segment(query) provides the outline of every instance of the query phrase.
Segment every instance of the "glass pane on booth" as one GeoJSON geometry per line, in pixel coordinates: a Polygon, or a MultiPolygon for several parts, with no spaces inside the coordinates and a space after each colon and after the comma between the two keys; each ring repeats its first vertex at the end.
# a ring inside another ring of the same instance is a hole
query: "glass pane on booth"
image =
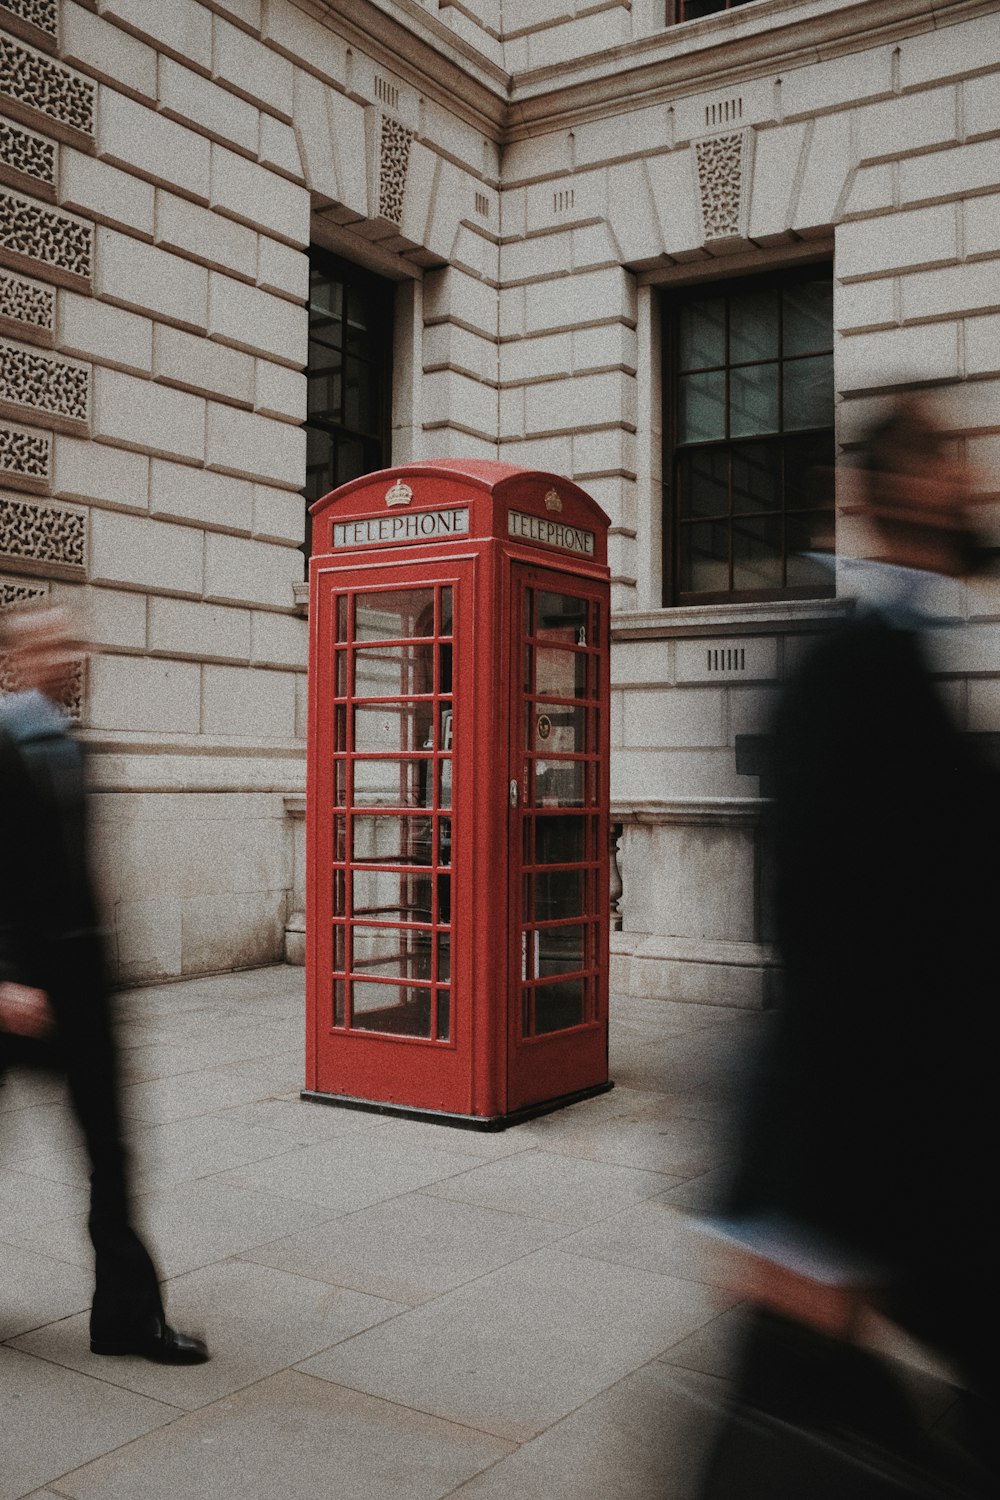
{"type": "Polygon", "coordinates": [[[432,641],[408,644],[357,649],[354,654],[354,685],[353,694],[355,698],[371,698],[420,695],[432,693],[434,689],[434,647],[432,641]]]}
{"type": "Polygon", "coordinates": [[[536,843],[535,862],[542,865],[578,863],[587,858],[586,843],[587,818],[583,816],[556,817],[539,817],[535,824],[535,837],[536,843]]]}
{"type": "Polygon", "coordinates": [[[535,878],[534,920],[549,921],[584,915],[586,911],[586,879],[584,871],[539,871],[535,878]]]}
{"type": "Polygon", "coordinates": [[[433,862],[433,826],[431,818],[416,816],[393,817],[356,814],[352,821],[352,859],[358,863],[375,863],[428,866],[433,862]]]}
{"type": "Polygon", "coordinates": [[[356,759],[353,763],[353,804],[360,807],[426,807],[430,805],[431,763],[427,756],[410,759],[356,759]]]}
{"type": "Polygon", "coordinates": [[[564,698],[582,698],[587,696],[587,656],[578,650],[572,652],[549,647],[538,647],[536,654],[536,677],[535,692],[542,695],[564,698]]]}
{"type": "Polygon", "coordinates": [[[354,868],[352,876],[352,914],[355,919],[368,919],[389,923],[400,922],[430,923],[432,894],[430,877],[377,869],[373,870],[354,868]]]}
{"type": "Polygon", "coordinates": [[[351,1011],[351,1029],[431,1038],[431,992],[429,988],[406,985],[395,985],[388,982],[354,980],[351,985],[352,1002],[351,1011]]]}
{"type": "Polygon", "coordinates": [[[355,708],[353,712],[353,748],[359,754],[395,752],[408,753],[432,747],[433,704],[427,701],[406,702],[397,701],[355,708]]]}
{"type": "Polygon", "coordinates": [[[539,760],[535,764],[535,805],[541,807],[583,807],[585,800],[585,761],[555,763],[539,760]]]}
{"type": "Polygon", "coordinates": [[[352,930],[353,936],[352,973],[358,975],[410,979],[431,980],[433,932],[400,928],[369,927],[355,922],[352,930]]]}
{"type": "Polygon", "coordinates": [[[434,590],[431,586],[404,590],[390,590],[359,594],[355,598],[354,638],[359,642],[381,641],[434,636],[434,590]]]}
{"type": "Polygon", "coordinates": [[[539,929],[536,933],[537,957],[536,965],[538,977],[544,978],[558,974],[578,972],[585,967],[585,928],[581,925],[539,929]]]}
{"type": "Polygon", "coordinates": [[[528,748],[549,755],[584,753],[587,749],[586,736],[588,710],[581,707],[538,702],[533,705],[534,713],[533,722],[529,723],[529,739],[528,748]]]}
{"type": "Polygon", "coordinates": [[[581,1024],[585,1018],[585,980],[581,979],[563,980],[537,986],[534,992],[535,1034],[544,1034],[581,1024]]]}
{"type": "Polygon", "coordinates": [[[587,601],[574,596],[539,590],[535,596],[536,602],[534,633],[539,639],[569,645],[586,645],[587,601]]]}

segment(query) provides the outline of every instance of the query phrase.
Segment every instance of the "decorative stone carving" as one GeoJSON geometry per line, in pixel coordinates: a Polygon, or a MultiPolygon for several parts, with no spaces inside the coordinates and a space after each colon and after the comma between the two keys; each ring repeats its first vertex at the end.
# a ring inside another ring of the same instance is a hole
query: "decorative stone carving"
{"type": "Polygon", "coordinates": [[[54,343],[55,331],[56,301],[55,288],[0,270],[0,334],[11,334],[49,347],[54,343]]]}
{"type": "Polygon", "coordinates": [[[398,226],[402,223],[403,205],[411,145],[415,133],[390,116],[380,115],[379,148],[377,161],[378,179],[377,215],[398,226]]]}
{"type": "Polygon", "coordinates": [[[88,427],[90,408],[90,364],[62,356],[46,353],[12,342],[0,341],[0,416],[43,416],[47,424],[74,432],[88,427]]]}
{"type": "Polygon", "coordinates": [[[18,118],[86,148],[94,142],[96,87],[93,82],[56,61],[0,32],[0,98],[6,111],[18,118]]]}
{"type": "Polygon", "coordinates": [[[744,190],[749,184],[749,130],[712,137],[695,142],[698,185],[705,240],[711,241],[745,237],[744,199],[749,194],[744,190]]]}
{"type": "Polygon", "coordinates": [[[7,575],[0,575],[0,609],[4,609],[16,604],[22,604],[47,597],[50,587],[45,581],[30,582],[7,575]]]}
{"type": "Polygon", "coordinates": [[[83,507],[47,501],[38,501],[0,492],[0,557],[5,567],[19,573],[38,574],[44,577],[61,577],[82,578],[86,567],[86,511],[83,507]]]}
{"type": "Polygon", "coordinates": [[[94,228],[91,223],[63,211],[49,208],[13,192],[0,189],[0,262],[18,270],[37,271],[43,270],[47,278],[73,287],[89,289],[93,266],[94,228]]]}
{"type": "Polygon", "coordinates": [[[0,481],[16,488],[42,494],[49,493],[52,483],[52,434],[45,431],[21,427],[10,423],[0,423],[0,481]]]}
{"type": "Polygon", "coordinates": [[[47,47],[54,50],[58,39],[58,19],[57,0],[0,0],[0,26],[23,37],[36,45],[47,47]]]}
{"type": "Polygon", "coordinates": [[[54,201],[56,193],[57,148],[54,142],[14,124],[0,116],[0,180],[54,201]]]}

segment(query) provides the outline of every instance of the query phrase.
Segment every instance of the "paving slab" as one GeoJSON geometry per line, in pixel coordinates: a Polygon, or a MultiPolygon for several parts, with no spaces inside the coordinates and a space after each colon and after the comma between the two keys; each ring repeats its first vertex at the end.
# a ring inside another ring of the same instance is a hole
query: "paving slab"
{"type": "Polygon", "coordinates": [[[443,1199],[419,1192],[395,1198],[305,1232],[245,1252],[245,1258],[309,1277],[415,1305],[518,1259],[566,1233],[563,1225],[443,1199]]]}
{"type": "Polygon", "coordinates": [[[587,1500],[694,1500],[707,1451],[718,1421],[718,1393],[710,1380],[666,1370],[663,1365],[653,1363],[631,1373],[512,1454],[454,1491],[451,1500],[587,1500]]]}
{"type": "Polygon", "coordinates": [[[436,1194],[505,1211],[577,1225],[600,1219],[622,1208],[660,1193],[681,1180],[665,1174],[534,1150],[472,1168],[460,1176],[439,1183],[429,1190],[436,1194]]]}
{"type": "Polygon", "coordinates": [[[438,1500],[512,1450],[496,1438],[288,1370],[227,1399],[180,1418],[170,1426],[61,1478],[58,1493],[80,1500],[168,1500],[197,1495],[217,1500],[302,1500],[302,1496],[335,1496],[337,1500],[438,1500]]]}
{"type": "Polygon", "coordinates": [[[93,1274],[79,1267],[33,1252],[6,1245],[1,1249],[3,1272],[2,1289],[0,1293],[0,1340],[6,1340],[89,1307],[93,1293],[93,1274]]]}
{"type": "Polygon", "coordinates": [[[301,1365],[309,1373],[522,1443],[707,1321],[735,1299],[717,1289],[568,1254],[550,1246],[399,1316],[389,1326],[372,1329],[301,1365]]]}
{"type": "Polygon", "coordinates": [[[5,1347],[0,1347],[0,1500],[15,1500],[94,1458],[178,1417],[177,1409],[5,1347]]]}
{"type": "Polygon", "coordinates": [[[168,1287],[170,1316],[179,1327],[208,1338],[213,1357],[205,1364],[188,1368],[157,1365],[136,1357],[107,1357],[91,1355],[89,1347],[89,1313],[51,1324],[15,1341],[14,1348],[186,1410],[208,1405],[405,1310],[401,1305],[245,1261],[228,1260],[171,1280],[168,1287]]]}

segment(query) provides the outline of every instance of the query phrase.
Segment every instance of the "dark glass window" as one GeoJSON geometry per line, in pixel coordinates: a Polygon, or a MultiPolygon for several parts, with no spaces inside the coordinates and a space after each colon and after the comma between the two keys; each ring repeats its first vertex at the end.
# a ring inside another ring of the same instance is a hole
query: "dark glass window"
{"type": "MultiPolygon", "coordinates": [[[[306,494],[307,505],[347,481],[388,465],[392,373],[391,368],[393,283],[369,273],[314,246],[310,253],[310,265],[306,494]]],[[[307,518],[307,553],[310,530],[307,518]]]]}
{"type": "Polygon", "coordinates": [[[826,596],[835,592],[829,566],[810,554],[831,549],[833,532],[834,395],[833,384],[832,281],[830,269],[812,267],[796,274],[715,284],[675,297],[668,306],[667,432],[672,436],[670,511],[664,531],[667,542],[665,603],[688,603],[826,596]]]}
{"type": "MultiPolygon", "coordinates": [[[[712,14],[732,9],[751,2],[751,0],[673,0],[673,19],[678,22],[697,19],[712,14]]],[[[668,17],[670,13],[670,0],[668,0],[668,17]]]]}

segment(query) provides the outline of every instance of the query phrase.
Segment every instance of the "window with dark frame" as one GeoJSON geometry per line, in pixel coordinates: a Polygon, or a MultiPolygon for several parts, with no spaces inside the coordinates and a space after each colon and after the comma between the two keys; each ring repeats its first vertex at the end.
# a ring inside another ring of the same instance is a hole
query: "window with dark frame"
{"type": "MultiPolygon", "coordinates": [[[[315,246],[310,252],[307,436],[306,501],[308,505],[343,483],[389,464],[392,373],[392,336],[393,282],[363,270],[315,246]]],[[[307,512],[305,553],[310,554],[311,529],[307,512]]]]}
{"type": "Polygon", "coordinates": [[[733,9],[752,2],[752,0],[667,0],[667,21],[676,23],[698,19],[713,14],[733,9]]]}
{"type": "Polygon", "coordinates": [[[711,284],[673,297],[667,307],[666,431],[669,437],[664,604],[693,604],[833,596],[834,586],[830,564],[817,554],[832,551],[834,522],[832,474],[835,454],[831,267],[812,267],[792,273],[711,284]]]}

